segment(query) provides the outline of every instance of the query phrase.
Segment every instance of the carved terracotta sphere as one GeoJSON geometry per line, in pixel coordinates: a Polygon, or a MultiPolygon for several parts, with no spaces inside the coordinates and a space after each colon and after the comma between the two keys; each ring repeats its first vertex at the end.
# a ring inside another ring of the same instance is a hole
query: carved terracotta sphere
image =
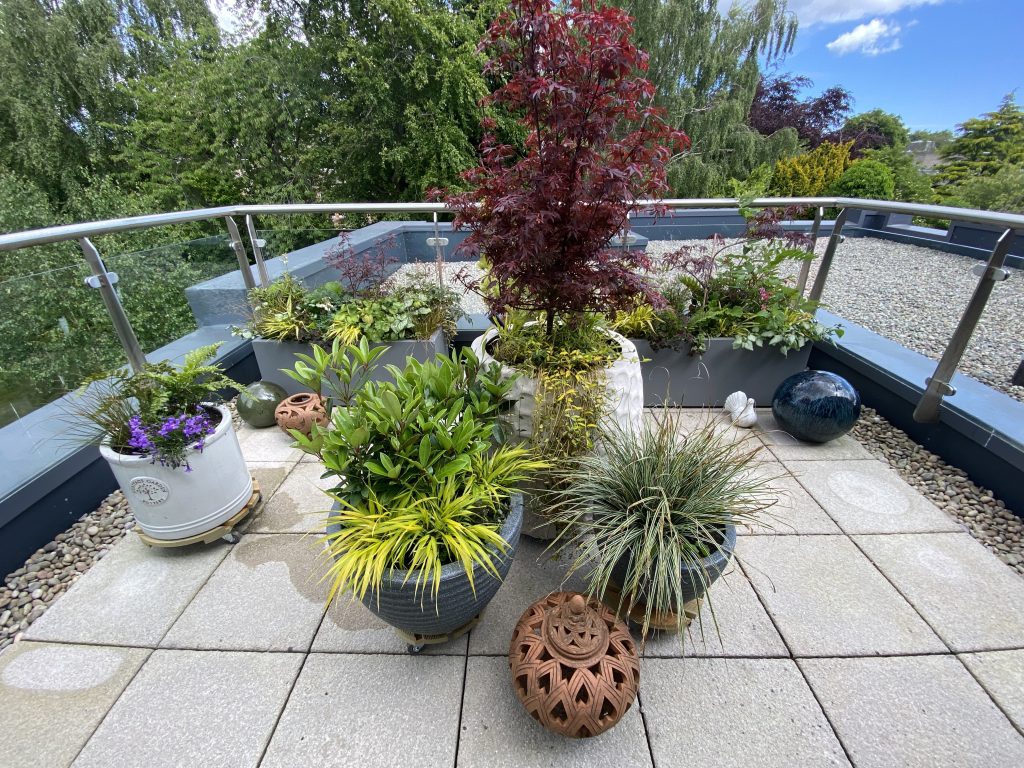
{"type": "Polygon", "coordinates": [[[579,738],[596,736],[614,726],[625,714],[636,699],[640,676],[637,648],[625,624],[618,620],[613,612],[601,603],[577,593],[562,592],[552,594],[532,604],[519,620],[512,637],[509,655],[514,691],[530,715],[546,728],[568,737],[579,738]]]}
{"type": "Polygon", "coordinates": [[[275,418],[277,423],[286,434],[291,429],[296,429],[309,436],[313,423],[325,426],[328,420],[326,409],[320,395],[306,392],[293,395],[281,401],[275,411],[275,418]]]}

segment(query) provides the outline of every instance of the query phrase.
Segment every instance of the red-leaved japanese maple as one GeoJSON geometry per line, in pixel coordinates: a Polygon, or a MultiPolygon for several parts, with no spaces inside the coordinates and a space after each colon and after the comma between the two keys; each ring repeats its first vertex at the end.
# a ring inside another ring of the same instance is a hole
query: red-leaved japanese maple
{"type": "Polygon", "coordinates": [[[651,290],[639,272],[648,266],[643,252],[610,246],[611,238],[628,226],[628,213],[637,209],[636,200],[661,197],[666,189],[666,167],[673,156],[689,147],[688,137],[667,125],[663,111],[653,105],[654,86],[640,75],[647,67],[648,56],[631,43],[632,20],[622,9],[600,6],[597,0],[571,0],[556,7],[548,0],[514,0],[496,19],[480,44],[490,58],[485,73],[501,85],[484,102],[516,117],[526,134],[523,148],[501,141],[493,119],[484,119],[480,165],[463,174],[470,190],[447,198],[456,213],[454,226],[471,230],[462,248],[485,254],[495,292],[487,298],[496,314],[510,308],[544,311],[549,335],[557,313],[605,311],[628,304],[651,290]]]}

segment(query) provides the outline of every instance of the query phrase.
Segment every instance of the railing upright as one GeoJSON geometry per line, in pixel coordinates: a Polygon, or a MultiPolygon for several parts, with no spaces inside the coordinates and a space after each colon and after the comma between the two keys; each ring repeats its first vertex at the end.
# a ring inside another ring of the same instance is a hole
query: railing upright
{"type": "Polygon", "coordinates": [[[229,232],[230,244],[234,251],[239,264],[241,274],[245,287],[247,291],[254,289],[256,285],[246,253],[244,245],[238,228],[232,216],[225,216],[225,222],[229,232]]]}
{"type": "Polygon", "coordinates": [[[270,282],[263,255],[262,248],[266,245],[266,241],[258,237],[253,217],[252,215],[247,214],[245,218],[246,226],[260,279],[260,283],[262,287],[267,287],[270,282]]]}
{"type": "Polygon", "coordinates": [[[944,396],[954,395],[956,391],[950,382],[963,355],[995,284],[1009,278],[1009,273],[1003,266],[1014,237],[1014,230],[1006,229],[998,240],[986,264],[973,267],[971,272],[979,277],[977,286],[932,376],[926,380],[926,389],[913,414],[914,421],[925,423],[933,423],[939,421],[939,410],[944,396]]]}
{"type": "Polygon", "coordinates": [[[830,238],[808,297],[811,301],[820,301],[828,274],[838,246],[842,239],[841,232],[848,214],[848,208],[842,208],[836,218],[830,238]]]}
{"type": "Polygon", "coordinates": [[[93,275],[84,282],[91,287],[98,289],[117,336],[125,352],[128,363],[135,373],[141,371],[146,362],[145,357],[137,338],[124,310],[114,285],[117,281],[116,274],[107,271],[100,255],[92,242],[86,236],[79,241],[82,252],[93,275]]]}
{"type": "Polygon", "coordinates": [[[824,213],[824,209],[821,205],[815,208],[815,216],[809,236],[810,240],[807,251],[811,254],[811,258],[803,262],[798,276],[797,287],[798,293],[803,295],[809,275],[810,268],[819,235],[821,223],[824,213]]]}

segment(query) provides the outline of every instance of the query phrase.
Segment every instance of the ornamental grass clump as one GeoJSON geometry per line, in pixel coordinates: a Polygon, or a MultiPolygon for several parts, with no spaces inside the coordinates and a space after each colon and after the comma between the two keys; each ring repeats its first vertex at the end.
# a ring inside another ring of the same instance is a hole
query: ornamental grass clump
{"type": "Polygon", "coordinates": [[[203,450],[206,438],[214,433],[220,421],[213,407],[227,390],[243,390],[242,386],[226,376],[220,366],[208,364],[216,353],[219,343],[196,349],[188,354],[180,368],[167,361],[147,364],[138,374],[123,369],[86,383],[79,389],[70,406],[71,415],[86,422],[77,421],[71,428],[73,437],[90,442],[106,441],[117,453],[150,457],[153,463],[190,472],[189,452],[203,450]]]}
{"type": "Polygon", "coordinates": [[[768,509],[778,500],[770,477],[756,471],[758,447],[753,436],[737,441],[721,426],[711,421],[686,433],[672,411],[665,411],[655,419],[650,417],[638,431],[615,430],[605,435],[600,452],[580,457],[572,466],[555,472],[559,481],[551,493],[552,519],[564,529],[553,544],[573,557],[568,571],[585,577],[590,595],[600,598],[613,586],[620,590],[619,613],[629,614],[640,608],[642,636],[647,637],[655,615],[676,614],[681,637],[687,621],[683,608],[686,602],[702,595],[718,575],[707,559],[717,553],[730,556],[726,543],[729,527],[765,521],[768,509]]]}

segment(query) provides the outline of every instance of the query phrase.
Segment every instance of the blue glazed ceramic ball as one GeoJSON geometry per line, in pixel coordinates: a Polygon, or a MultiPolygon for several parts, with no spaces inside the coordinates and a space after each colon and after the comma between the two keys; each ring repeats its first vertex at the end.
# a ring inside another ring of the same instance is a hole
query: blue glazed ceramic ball
{"type": "Polygon", "coordinates": [[[860,396],[848,381],[832,372],[809,370],[789,376],[777,389],[772,399],[772,413],[781,428],[798,439],[809,442],[824,443],[844,435],[853,427],[860,415],[861,405],[860,396]]]}

